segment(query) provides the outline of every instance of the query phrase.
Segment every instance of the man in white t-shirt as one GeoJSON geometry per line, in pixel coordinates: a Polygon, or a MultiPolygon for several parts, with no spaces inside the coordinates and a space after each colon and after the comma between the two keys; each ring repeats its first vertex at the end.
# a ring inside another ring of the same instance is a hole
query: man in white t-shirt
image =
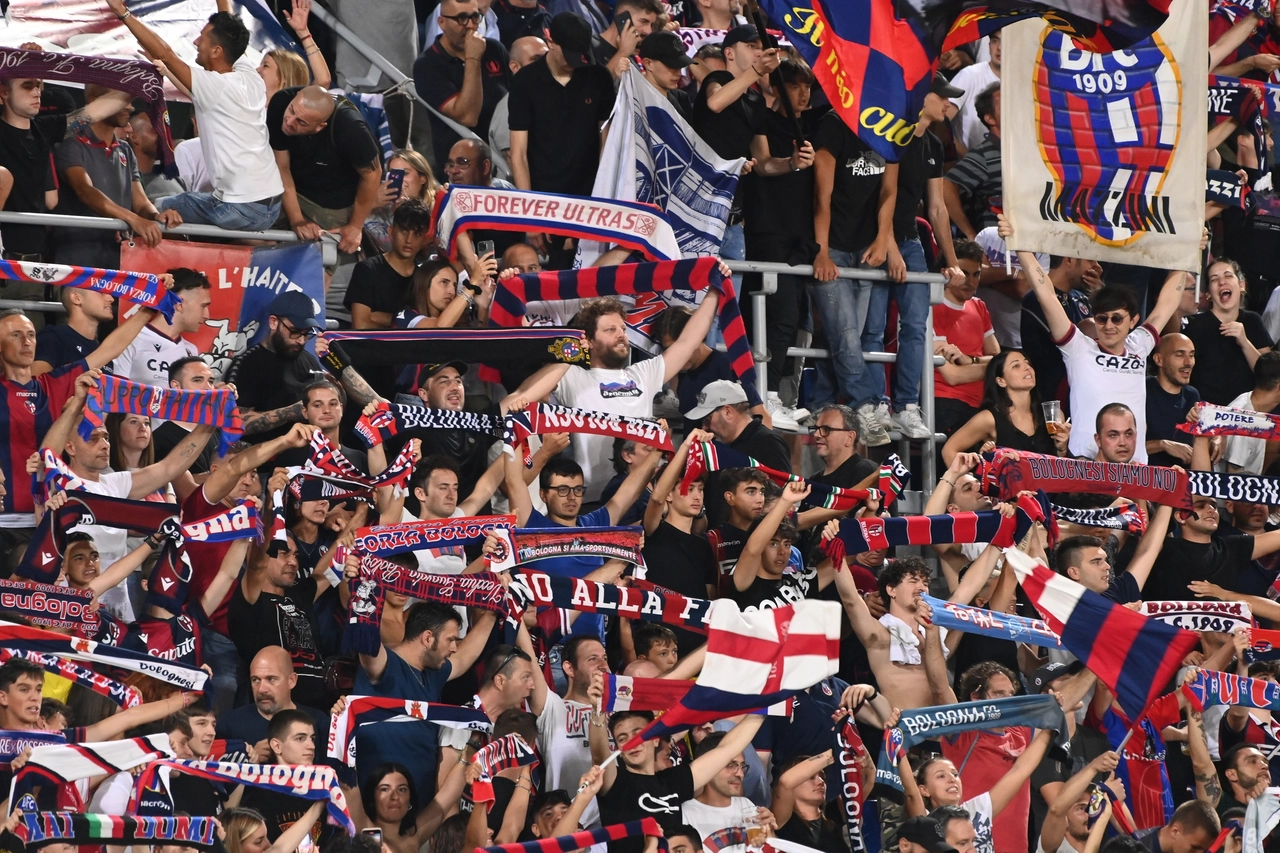
{"type": "MultiPolygon", "coordinates": [[[[1032,286],[1054,340],[1062,354],[1070,388],[1070,413],[1075,424],[1095,424],[1098,413],[1111,402],[1122,401],[1133,411],[1137,437],[1146,435],[1146,360],[1159,342],[1158,328],[1162,328],[1179,305],[1187,276],[1182,271],[1170,273],[1146,322],[1139,326],[1140,312],[1136,294],[1124,286],[1105,286],[1089,298],[1097,335],[1096,341],[1081,333],[1070,320],[1057,297],[1047,272],[1032,253],[1018,250],[1017,256],[1032,286]]],[[[1095,438],[1088,429],[1072,429],[1068,450],[1075,457],[1093,458],[1099,453],[1095,438]]],[[[1008,242],[1014,233],[1003,213],[1000,217],[999,235],[1008,242]]],[[[1136,443],[1133,461],[1146,464],[1147,456],[1144,440],[1136,443]]]]}
{"type": "MultiPolygon", "coordinates": [[[[627,336],[626,307],[615,298],[607,297],[584,302],[577,316],[579,327],[585,330],[592,368],[586,369],[573,365],[552,365],[533,375],[516,394],[530,400],[539,400],[554,390],[556,398],[561,404],[586,410],[635,417],[653,417],[653,398],[688,362],[695,349],[707,335],[719,304],[719,293],[709,288],[703,301],[676,342],[661,355],[627,366],[631,348],[627,336]]],[[[572,437],[574,458],[582,468],[587,489],[584,501],[595,502],[612,476],[613,437],[576,434],[572,437]]]]}
{"type": "MultiPolygon", "coordinates": [[[[1254,389],[1239,396],[1228,404],[1229,408],[1269,413],[1280,407],[1280,353],[1268,352],[1260,355],[1254,366],[1254,389]]],[[[1227,437],[1222,459],[1228,471],[1261,475],[1275,452],[1268,454],[1268,447],[1275,444],[1264,439],[1233,435],[1227,437]]]]}
{"type": "Polygon", "coordinates": [[[952,121],[953,135],[956,145],[958,157],[962,157],[969,149],[977,147],[987,138],[989,131],[978,115],[975,106],[977,95],[992,85],[1000,83],[1001,59],[1001,33],[997,30],[988,37],[990,59],[986,62],[979,62],[959,70],[951,80],[952,85],[965,91],[962,96],[951,99],[958,109],[958,113],[952,121]]]}
{"type": "MultiPolygon", "coordinates": [[[[747,766],[744,754],[738,754],[713,776],[695,798],[681,803],[682,822],[696,828],[704,841],[712,834],[722,829],[745,826],[744,819],[753,814],[770,835],[776,834],[776,822],[769,809],[758,807],[743,795],[743,784],[747,766]]],[[[727,733],[713,732],[696,745],[696,755],[703,755],[721,744],[727,733]]]]}
{"type": "MultiPolygon", "coordinates": [[[[113,363],[114,374],[137,382],[164,388],[169,386],[169,369],[172,364],[182,359],[201,354],[197,347],[180,335],[199,331],[208,318],[211,301],[211,284],[205,274],[188,268],[176,268],[168,271],[174,278],[173,292],[182,300],[174,311],[172,324],[159,314],[142,330],[132,344],[113,363]]],[[[164,421],[153,419],[153,428],[164,421]]]]}
{"type": "Polygon", "coordinates": [[[228,10],[213,13],[195,41],[196,66],[188,65],[165,41],[127,9],[124,0],[107,0],[107,4],[134,36],[143,50],[165,65],[177,83],[191,93],[201,148],[213,187],[213,193],[187,192],[163,198],[156,204],[159,210],[176,209],[186,223],[210,224],[227,229],[258,231],[269,229],[280,215],[284,187],[268,139],[266,124],[266,88],[253,63],[245,56],[250,34],[242,21],[228,10]]]}
{"type": "MultiPolygon", "coordinates": [[[[596,712],[588,694],[597,673],[606,674],[610,672],[605,649],[596,636],[575,635],[564,643],[561,665],[568,683],[568,689],[563,699],[551,690],[547,691],[545,704],[538,718],[538,750],[541,755],[546,776],[544,789],[574,789],[579,780],[593,765],[590,747],[589,725],[606,725],[607,714],[596,712]]],[[[598,804],[593,800],[584,811],[581,824],[590,827],[600,823],[598,804]]]]}

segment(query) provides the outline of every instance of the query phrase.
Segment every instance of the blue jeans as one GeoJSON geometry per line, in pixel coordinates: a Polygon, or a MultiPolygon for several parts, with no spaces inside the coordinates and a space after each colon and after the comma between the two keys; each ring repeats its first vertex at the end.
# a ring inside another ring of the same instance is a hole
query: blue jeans
{"type": "MultiPolygon", "coordinates": [[[[921,283],[874,282],[861,339],[862,350],[866,352],[883,351],[890,295],[898,305],[899,319],[896,368],[894,372],[892,400],[894,410],[900,412],[909,404],[918,404],[930,291],[929,285],[921,283]]],[[[928,272],[922,244],[918,237],[899,243],[899,250],[909,272],[928,272]]]]}
{"type": "Polygon", "coordinates": [[[202,633],[202,652],[203,662],[208,664],[213,673],[211,681],[213,700],[219,714],[225,714],[234,708],[239,677],[240,658],[235,645],[229,638],[207,627],[202,633]]]}
{"type": "MultiPolygon", "coordinates": [[[[867,319],[872,286],[868,281],[843,279],[828,282],[815,281],[808,286],[813,308],[821,318],[831,356],[830,362],[818,361],[810,409],[835,401],[841,393],[853,408],[874,402],[884,393],[884,374],[880,365],[868,365],[863,358],[862,331],[867,319]]],[[[829,253],[832,260],[838,267],[865,267],[859,260],[859,254],[832,249],[829,253]]]]}
{"type": "Polygon", "coordinates": [[[230,230],[262,231],[270,229],[279,217],[282,207],[281,201],[277,200],[270,204],[252,203],[234,203],[221,201],[210,193],[186,192],[158,199],[155,204],[158,210],[176,209],[186,224],[207,224],[230,230]]]}

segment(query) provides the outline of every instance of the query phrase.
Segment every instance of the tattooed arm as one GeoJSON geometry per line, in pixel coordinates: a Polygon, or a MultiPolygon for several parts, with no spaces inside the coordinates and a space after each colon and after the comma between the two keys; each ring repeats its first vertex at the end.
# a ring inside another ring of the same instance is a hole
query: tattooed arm
{"type": "Polygon", "coordinates": [[[257,412],[250,409],[240,408],[245,436],[273,430],[278,427],[295,423],[305,422],[305,417],[303,403],[299,401],[291,405],[264,412],[257,412]]]}
{"type": "Polygon", "coordinates": [[[133,473],[130,499],[139,500],[163,487],[189,469],[199,456],[214,432],[214,427],[206,424],[201,424],[189,433],[187,437],[174,447],[164,459],[133,473]]]}
{"type": "Polygon", "coordinates": [[[340,371],[339,378],[353,404],[361,408],[372,402],[380,401],[384,399],[372,389],[367,382],[353,366],[345,366],[340,371]]]}
{"type": "MultiPolygon", "coordinates": [[[[1193,769],[1197,799],[1214,808],[1218,806],[1222,795],[1221,784],[1210,754],[1204,730],[1202,714],[1191,705],[1179,690],[1179,703],[1183,706],[1188,724],[1187,734],[1189,751],[1193,769]]],[[[1185,680],[1188,682],[1196,677],[1198,670],[1193,669],[1188,672],[1185,680]]]]}

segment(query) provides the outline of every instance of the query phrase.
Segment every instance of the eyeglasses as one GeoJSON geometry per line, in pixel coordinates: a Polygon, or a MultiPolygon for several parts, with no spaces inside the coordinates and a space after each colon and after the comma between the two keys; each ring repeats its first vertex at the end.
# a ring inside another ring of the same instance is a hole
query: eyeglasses
{"type": "Polygon", "coordinates": [[[457,168],[468,168],[471,164],[470,158],[460,157],[455,159],[449,159],[445,161],[444,166],[446,168],[456,167],[457,168]]]}
{"type": "Polygon", "coordinates": [[[726,764],[726,768],[731,774],[735,775],[741,773],[745,775],[748,766],[746,762],[737,761],[726,764]]]}
{"type": "Polygon", "coordinates": [[[515,650],[506,656],[501,663],[493,672],[493,676],[501,674],[512,661],[521,656],[520,650],[515,650]]]}
{"type": "Polygon", "coordinates": [[[823,425],[809,427],[809,434],[825,438],[833,432],[856,432],[852,429],[831,427],[823,425]]]}
{"type": "Polygon", "coordinates": [[[573,486],[561,485],[559,486],[549,487],[549,490],[555,492],[559,497],[563,498],[568,497],[571,493],[577,497],[582,497],[585,493],[585,485],[573,486]]]}
{"type": "Polygon", "coordinates": [[[1107,315],[1094,315],[1095,325],[1111,325],[1120,326],[1126,324],[1130,318],[1128,312],[1116,312],[1118,313],[1107,315]]]}
{"type": "Polygon", "coordinates": [[[481,20],[483,16],[478,11],[469,13],[460,13],[452,16],[440,15],[440,19],[445,19],[453,21],[462,27],[468,24],[478,24],[481,20]]]}
{"type": "Polygon", "coordinates": [[[295,327],[282,317],[277,319],[279,319],[281,325],[290,339],[301,340],[308,340],[316,335],[315,329],[299,329],[295,327]]]}

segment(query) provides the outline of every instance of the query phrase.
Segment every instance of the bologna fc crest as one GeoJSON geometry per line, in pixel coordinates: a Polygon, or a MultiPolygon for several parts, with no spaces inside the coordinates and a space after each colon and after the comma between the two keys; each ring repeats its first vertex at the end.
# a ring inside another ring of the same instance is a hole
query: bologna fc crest
{"type": "Polygon", "coordinates": [[[1104,54],[1091,53],[1081,49],[1063,32],[1045,27],[1035,68],[1036,125],[1041,157],[1055,180],[1046,184],[1040,202],[1040,217],[1046,221],[1073,222],[1085,230],[1096,242],[1115,247],[1128,245],[1146,233],[1176,234],[1165,182],[1179,137],[1182,108],[1182,74],[1172,52],[1157,34],[1130,49],[1104,54]]]}

